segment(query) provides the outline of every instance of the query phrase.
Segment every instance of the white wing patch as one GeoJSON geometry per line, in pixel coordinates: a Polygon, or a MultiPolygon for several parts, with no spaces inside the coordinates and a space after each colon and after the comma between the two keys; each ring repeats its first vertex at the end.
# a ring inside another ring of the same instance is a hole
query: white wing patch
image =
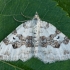
{"type": "Polygon", "coordinates": [[[0,60],[15,61],[21,59],[23,61],[25,61],[33,57],[35,57],[39,59],[45,63],[49,63],[47,62],[51,63],[57,61],[65,60],[70,59],[70,41],[63,33],[56,29],[56,27],[51,24],[44,21],[41,21],[38,15],[36,14],[34,18],[31,20],[24,23],[23,23],[19,26],[11,33],[2,41],[1,40],[0,47],[0,60]]]}

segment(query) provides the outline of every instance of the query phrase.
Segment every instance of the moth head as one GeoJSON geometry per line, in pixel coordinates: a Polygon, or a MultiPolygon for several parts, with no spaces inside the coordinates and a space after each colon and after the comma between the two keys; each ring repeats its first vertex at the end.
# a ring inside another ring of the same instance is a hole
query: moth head
{"type": "Polygon", "coordinates": [[[33,19],[37,21],[38,20],[40,20],[38,13],[36,11],[34,18],[33,19]]]}

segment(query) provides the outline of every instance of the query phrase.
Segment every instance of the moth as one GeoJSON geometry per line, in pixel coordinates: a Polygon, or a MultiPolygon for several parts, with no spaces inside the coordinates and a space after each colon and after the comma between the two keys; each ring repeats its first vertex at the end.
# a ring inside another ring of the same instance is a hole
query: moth
{"type": "MultiPolygon", "coordinates": [[[[1,40],[0,47],[0,60],[13,61],[22,60],[23,62],[28,60],[33,57],[36,58],[37,58],[44,62],[45,63],[52,63],[56,61],[60,61],[70,59],[70,41],[66,35],[65,35],[54,26],[51,24],[45,21],[42,21],[39,17],[38,13],[36,13],[34,17],[32,18],[34,19],[29,20],[25,22],[24,22],[20,25],[11,33],[2,41],[1,40]]],[[[17,22],[19,20],[17,20],[14,18],[17,22]]]]}

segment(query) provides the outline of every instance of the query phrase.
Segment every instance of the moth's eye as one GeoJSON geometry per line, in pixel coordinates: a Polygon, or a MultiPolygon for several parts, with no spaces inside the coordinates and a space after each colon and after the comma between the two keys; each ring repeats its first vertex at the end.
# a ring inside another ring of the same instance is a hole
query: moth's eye
{"type": "Polygon", "coordinates": [[[39,19],[35,18],[33,19],[36,21],[39,19]]]}
{"type": "Polygon", "coordinates": [[[56,38],[59,39],[61,37],[59,36],[56,38]]]}

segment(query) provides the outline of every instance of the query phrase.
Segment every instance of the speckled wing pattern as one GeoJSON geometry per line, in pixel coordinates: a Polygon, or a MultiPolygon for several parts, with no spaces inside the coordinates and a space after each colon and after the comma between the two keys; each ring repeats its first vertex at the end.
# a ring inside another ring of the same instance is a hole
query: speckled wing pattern
{"type": "Polygon", "coordinates": [[[39,14],[36,14],[33,19],[21,24],[20,26],[19,26],[11,33],[2,41],[1,40],[0,47],[0,60],[15,61],[21,59],[19,60],[26,61],[31,58],[34,57],[39,59],[45,63],[49,63],[47,62],[51,63],[57,61],[65,60],[70,59],[70,40],[61,32],[54,26],[51,24],[41,20],[38,15],[39,14]]]}

